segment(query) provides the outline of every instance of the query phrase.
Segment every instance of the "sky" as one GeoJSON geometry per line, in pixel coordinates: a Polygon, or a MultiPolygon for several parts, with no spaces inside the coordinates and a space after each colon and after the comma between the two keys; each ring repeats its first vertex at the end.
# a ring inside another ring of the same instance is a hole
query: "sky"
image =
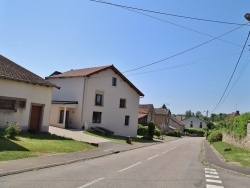
{"type": "Polygon", "coordinates": [[[40,76],[44,78],[55,71],[64,72],[73,69],[87,68],[112,64],[130,80],[145,96],[139,100],[141,104],[153,104],[155,108],[159,108],[165,103],[173,114],[184,114],[187,110],[200,111],[205,115],[207,110],[211,113],[231,113],[237,110],[241,113],[250,112],[250,38],[246,44],[247,48],[243,50],[250,28],[250,24],[244,17],[245,13],[250,12],[249,1],[221,0],[212,0],[208,1],[192,0],[185,1],[181,0],[170,1],[166,0],[109,0],[105,2],[137,8],[137,9],[130,9],[87,0],[21,0],[0,0],[0,54],[40,76]],[[228,23],[213,22],[184,18],[179,16],[189,17],[224,22],[228,23]],[[138,9],[143,9],[167,14],[159,14],[138,9]],[[219,104],[219,102],[228,84],[228,88],[219,104]]]}

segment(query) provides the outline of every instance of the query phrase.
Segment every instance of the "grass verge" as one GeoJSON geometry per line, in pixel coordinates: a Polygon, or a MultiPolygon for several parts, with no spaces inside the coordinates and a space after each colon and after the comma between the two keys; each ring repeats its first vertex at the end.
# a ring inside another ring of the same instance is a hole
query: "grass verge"
{"type": "Polygon", "coordinates": [[[0,161],[14,160],[18,159],[34,157],[56,154],[61,153],[67,153],[88,150],[96,148],[85,143],[66,138],[60,137],[55,135],[51,135],[48,133],[44,133],[30,134],[26,132],[21,133],[14,139],[9,139],[4,136],[3,130],[0,130],[0,161]]]}
{"type": "MultiPolygon", "coordinates": [[[[95,131],[84,131],[83,134],[92,135],[90,136],[95,136],[110,140],[116,142],[122,143],[126,143],[126,139],[125,136],[116,136],[118,135],[110,136],[104,136],[101,134],[95,131]]],[[[132,143],[136,144],[141,143],[149,143],[158,142],[161,140],[157,139],[151,140],[141,139],[141,136],[136,136],[138,137],[132,137],[132,143]]]]}
{"type": "Polygon", "coordinates": [[[212,144],[215,149],[221,154],[226,161],[227,162],[235,162],[239,163],[243,166],[248,167],[250,167],[250,151],[233,145],[228,143],[222,142],[213,142],[212,144]],[[225,148],[231,148],[231,151],[224,151],[225,148]]]}

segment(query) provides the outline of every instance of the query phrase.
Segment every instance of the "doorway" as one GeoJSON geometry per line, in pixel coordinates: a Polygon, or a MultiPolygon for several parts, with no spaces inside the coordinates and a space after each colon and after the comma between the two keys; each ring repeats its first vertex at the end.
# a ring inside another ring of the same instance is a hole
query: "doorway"
{"type": "Polygon", "coordinates": [[[42,114],[43,106],[32,105],[31,108],[30,118],[29,125],[29,131],[33,132],[37,132],[40,131],[41,119],[42,114]]]}

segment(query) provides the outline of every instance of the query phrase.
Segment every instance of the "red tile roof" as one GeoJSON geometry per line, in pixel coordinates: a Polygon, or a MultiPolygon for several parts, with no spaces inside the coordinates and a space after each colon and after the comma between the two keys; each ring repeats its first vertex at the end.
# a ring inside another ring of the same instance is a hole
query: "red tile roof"
{"type": "Polygon", "coordinates": [[[109,69],[113,70],[115,73],[116,74],[120,76],[125,82],[137,92],[140,96],[144,96],[144,94],[138,89],[117,69],[112,65],[108,65],[106,66],[94,67],[90,68],[80,69],[72,70],[59,74],[55,74],[45,78],[61,78],[78,77],[89,77],[93,75],[106,70],[109,69]]]}
{"type": "Polygon", "coordinates": [[[153,104],[152,104],[140,104],[139,107],[139,114],[148,114],[150,109],[155,107],[153,107],[153,104]]]}
{"type": "Polygon", "coordinates": [[[175,117],[170,117],[171,119],[180,125],[185,125],[175,117]]]}
{"type": "Polygon", "coordinates": [[[155,114],[161,115],[165,115],[169,113],[169,109],[161,108],[155,108],[155,114]]]}
{"type": "Polygon", "coordinates": [[[20,66],[12,61],[1,55],[0,56],[0,78],[8,79],[18,81],[35,84],[43,86],[60,88],[56,85],[51,83],[26,69],[20,66]]]}

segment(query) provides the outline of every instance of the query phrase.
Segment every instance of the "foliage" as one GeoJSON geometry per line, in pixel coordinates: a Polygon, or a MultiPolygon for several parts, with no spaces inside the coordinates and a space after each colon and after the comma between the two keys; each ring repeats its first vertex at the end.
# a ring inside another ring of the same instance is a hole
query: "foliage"
{"type": "Polygon", "coordinates": [[[190,128],[186,128],[185,130],[184,128],[184,132],[186,132],[190,134],[197,134],[204,135],[205,134],[205,130],[203,129],[190,128]]]}
{"type": "Polygon", "coordinates": [[[222,141],[222,131],[216,130],[218,131],[211,131],[213,132],[209,133],[208,138],[207,138],[210,143],[215,142],[222,141]]]}
{"type": "Polygon", "coordinates": [[[21,125],[20,127],[16,121],[15,123],[9,124],[7,126],[5,130],[5,132],[8,138],[14,139],[21,131],[21,125]]]}
{"type": "Polygon", "coordinates": [[[166,105],[164,104],[163,103],[162,108],[167,109],[166,105]]]}
{"type": "Polygon", "coordinates": [[[166,133],[167,137],[168,136],[181,137],[181,132],[178,130],[172,130],[167,132],[166,133]]]}
{"type": "Polygon", "coordinates": [[[155,128],[154,133],[155,136],[160,137],[161,135],[161,131],[157,128],[155,128]]]}
{"type": "Polygon", "coordinates": [[[147,135],[148,130],[148,126],[144,126],[140,124],[138,124],[137,135],[143,136],[147,135]]]}
{"type": "Polygon", "coordinates": [[[239,137],[241,138],[246,136],[247,132],[247,121],[250,120],[250,113],[245,113],[239,116],[234,117],[234,118],[230,125],[229,126],[228,132],[229,130],[229,132],[234,134],[234,135],[239,137]]]}
{"type": "Polygon", "coordinates": [[[151,120],[148,124],[148,136],[149,138],[153,138],[154,134],[155,126],[156,126],[154,122],[152,121],[151,120]]]}
{"type": "Polygon", "coordinates": [[[244,166],[249,167],[250,167],[250,151],[224,142],[214,142],[212,144],[216,150],[220,153],[227,162],[237,162],[244,166]],[[225,148],[231,148],[231,151],[225,151],[224,152],[225,148]]]}

